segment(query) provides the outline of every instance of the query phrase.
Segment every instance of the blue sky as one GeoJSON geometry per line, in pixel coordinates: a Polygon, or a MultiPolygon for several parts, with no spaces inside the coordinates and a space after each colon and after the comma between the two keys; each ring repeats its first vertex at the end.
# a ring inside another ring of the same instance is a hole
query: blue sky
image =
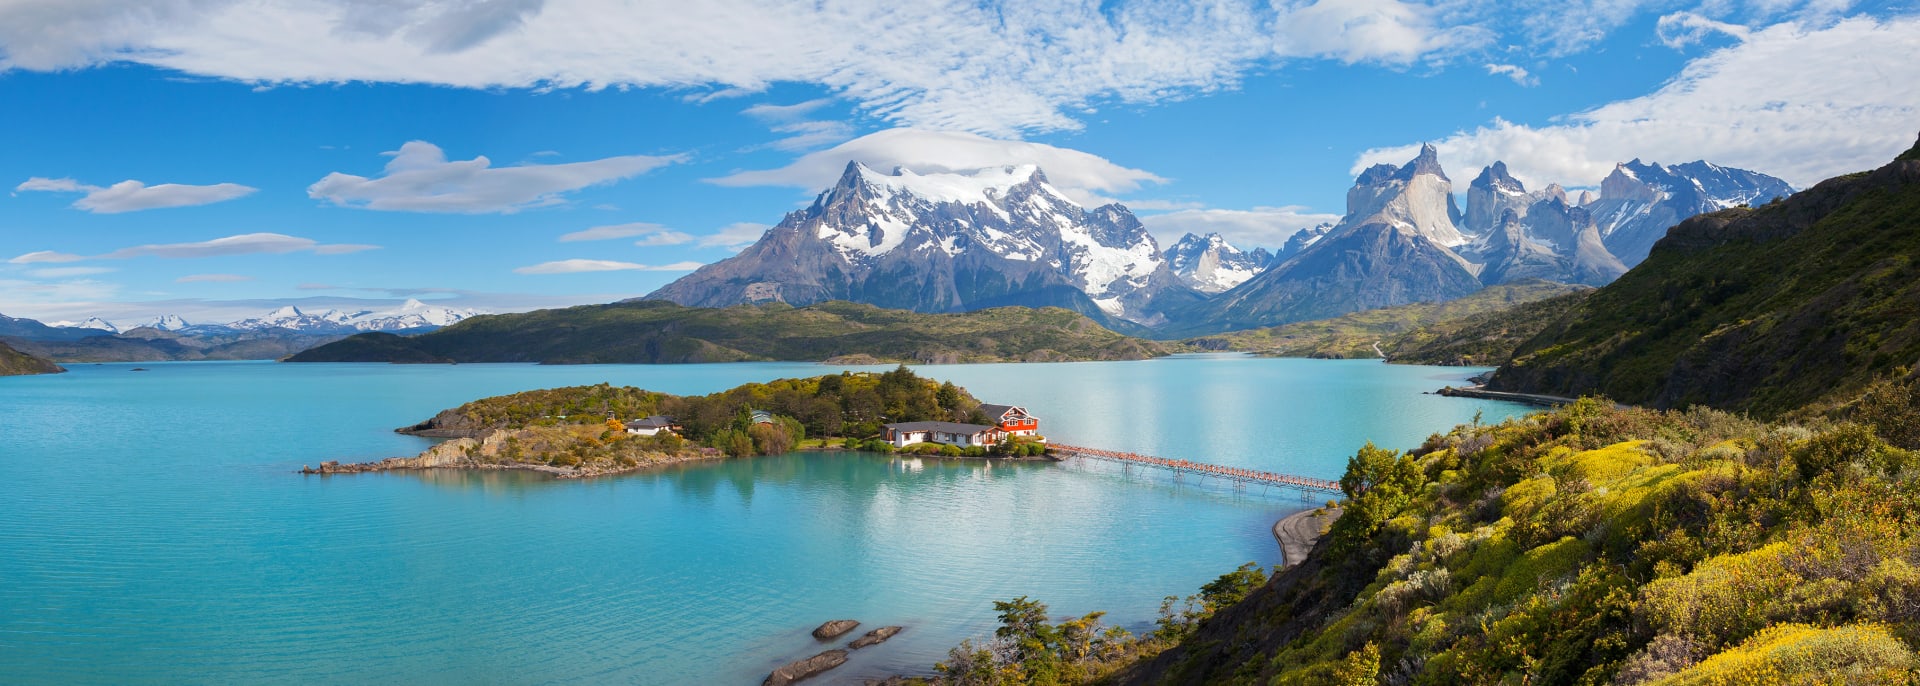
{"type": "Polygon", "coordinates": [[[1435,142],[1459,191],[1484,164],[1503,158],[1526,183],[1593,187],[1615,162],[1707,160],[1783,176],[1797,186],[1885,162],[1920,132],[1920,12],[1911,3],[1781,2],[1412,3],[1395,0],[1192,4],[780,2],[727,0],[689,6],[604,0],[181,0],[129,10],[114,0],[14,0],[0,4],[0,97],[10,104],[1,136],[0,313],[53,321],[98,315],[123,324],[171,312],[195,321],[227,321],[292,302],[310,309],[391,307],[407,297],[498,312],[641,296],[698,265],[724,258],[830,183],[849,159],[928,172],[1035,161],[1082,202],[1124,201],[1168,244],[1186,230],[1219,231],[1244,247],[1278,245],[1290,231],[1340,215],[1353,174],[1370,162],[1404,162],[1422,141],[1435,142]]]}

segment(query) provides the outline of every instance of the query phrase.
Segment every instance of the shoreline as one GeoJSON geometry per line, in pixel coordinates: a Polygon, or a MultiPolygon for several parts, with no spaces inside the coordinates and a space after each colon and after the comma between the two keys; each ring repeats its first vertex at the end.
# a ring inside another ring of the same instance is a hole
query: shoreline
{"type": "Polygon", "coordinates": [[[1459,387],[1447,386],[1431,393],[1444,396],[1508,401],[1546,407],[1556,407],[1573,403],[1577,399],[1559,396],[1488,390],[1483,386],[1459,387]]]}
{"type": "Polygon", "coordinates": [[[1275,521],[1271,531],[1281,550],[1282,567],[1293,566],[1304,560],[1333,521],[1338,519],[1343,511],[1339,508],[1319,507],[1294,513],[1275,521]]]}

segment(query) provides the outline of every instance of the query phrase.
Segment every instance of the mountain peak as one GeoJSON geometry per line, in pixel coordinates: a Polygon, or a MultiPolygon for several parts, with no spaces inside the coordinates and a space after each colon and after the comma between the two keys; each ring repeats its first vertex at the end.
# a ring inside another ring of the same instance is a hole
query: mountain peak
{"type": "Polygon", "coordinates": [[[1419,153],[1416,158],[1400,169],[1397,175],[1401,178],[1410,180],[1415,176],[1423,174],[1435,175],[1444,180],[1450,180],[1445,174],[1439,162],[1437,150],[1431,143],[1423,143],[1419,153]]]}
{"type": "Polygon", "coordinates": [[[1248,280],[1267,267],[1272,257],[1263,250],[1248,253],[1234,246],[1218,233],[1199,235],[1189,232],[1165,252],[1168,265],[1177,279],[1186,286],[1205,293],[1223,292],[1248,280]]]}

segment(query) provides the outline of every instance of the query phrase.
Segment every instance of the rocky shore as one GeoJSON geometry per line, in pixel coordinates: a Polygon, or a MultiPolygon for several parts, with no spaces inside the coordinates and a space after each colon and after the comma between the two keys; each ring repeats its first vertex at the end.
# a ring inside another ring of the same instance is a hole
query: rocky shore
{"type": "Polygon", "coordinates": [[[1299,564],[1313,548],[1317,541],[1342,514],[1342,509],[1322,507],[1293,514],[1279,520],[1274,524],[1272,532],[1282,551],[1282,564],[1287,566],[1299,564]]]}
{"type": "Polygon", "coordinates": [[[559,479],[575,479],[605,476],[682,463],[719,459],[725,455],[713,448],[691,447],[676,453],[652,453],[648,459],[626,464],[615,462],[566,466],[537,462],[525,462],[499,457],[507,453],[508,441],[515,438],[515,431],[492,431],[483,438],[457,438],[437,444],[413,457],[394,457],[363,463],[322,462],[318,467],[303,466],[299,474],[327,475],[434,469],[517,470],[544,473],[559,479]]]}

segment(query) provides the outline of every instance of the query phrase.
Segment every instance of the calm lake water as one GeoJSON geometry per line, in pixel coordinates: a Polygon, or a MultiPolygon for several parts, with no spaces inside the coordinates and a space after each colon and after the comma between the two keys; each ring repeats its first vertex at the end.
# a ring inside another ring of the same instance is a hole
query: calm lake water
{"type": "MultiPolygon", "coordinates": [[[[707,393],[749,382],[830,372],[814,364],[609,366],[149,363],[75,366],[67,375],[0,378],[0,681],[11,683],[758,683],[773,666],[822,650],[806,632],[833,617],[909,627],[889,643],[858,652],[825,683],[927,669],[961,638],[991,634],[993,600],[1030,595],[1062,614],[1104,610],[1121,626],[1150,622],[1163,595],[1185,594],[1243,562],[1277,563],[1271,522],[1308,505],[1302,495],[1090,464],[939,462],[824,452],[715,463],[586,481],[555,481],[527,474],[440,472],[308,477],[292,473],[304,464],[415,454],[431,442],[390,431],[471,399],[521,390],[607,381],[675,393],[707,393]]],[[[1479,370],[1339,361],[1190,356],[1142,362],[918,367],[920,374],[957,382],[987,401],[1022,404],[1042,418],[1043,433],[1066,442],[1336,479],[1362,441],[1403,449],[1482,411],[1489,422],[1527,410],[1512,404],[1423,395],[1479,370]]]]}

